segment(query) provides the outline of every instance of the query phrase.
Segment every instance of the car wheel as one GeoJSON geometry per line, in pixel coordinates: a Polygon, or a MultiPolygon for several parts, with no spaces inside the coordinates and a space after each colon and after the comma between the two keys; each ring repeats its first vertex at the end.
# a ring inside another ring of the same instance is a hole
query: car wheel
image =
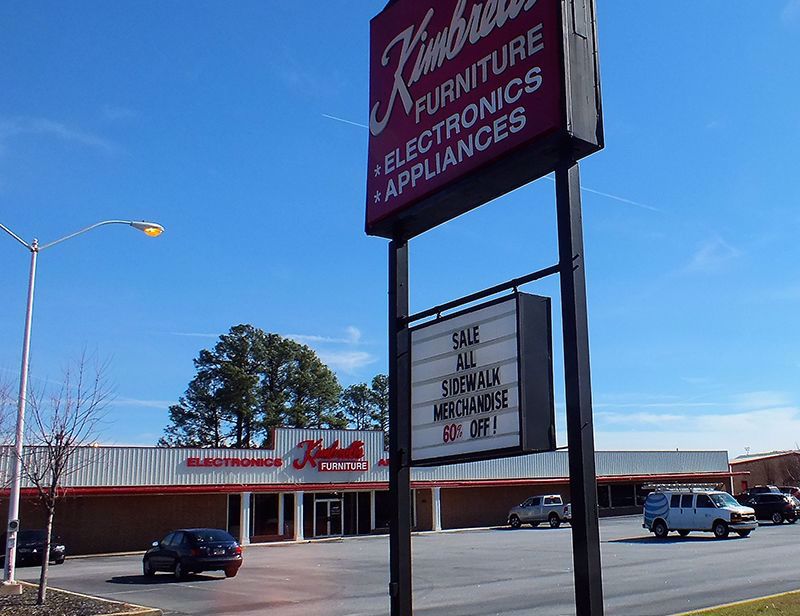
{"type": "Polygon", "coordinates": [[[688,530],[682,529],[684,530],[678,530],[678,534],[682,537],[685,537],[689,535],[690,531],[688,530]]]}
{"type": "Polygon", "coordinates": [[[225,569],[225,577],[228,578],[234,577],[237,575],[238,571],[238,567],[229,567],[225,569]]]}
{"type": "Polygon", "coordinates": [[[667,525],[662,520],[658,520],[652,525],[652,530],[656,537],[660,539],[666,539],[669,531],[667,525]]]}
{"type": "Polygon", "coordinates": [[[517,529],[521,527],[521,521],[517,515],[512,515],[509,520],[509,523],[512,528],[517,529]]]}
{"type": "Polygon", "coordinates": [[[751,531],[749,530],[745,530],[741,531],[737,531],[737,533],[740,537],[744,538],[749,536],[751,531]]]}
{"type": "Polygon", "coordinates": [[[174,576],[176,580],[185,580],[187,576],[187,573],[184,568],[180,560],[178,560],[175,565],[174,572],[174,576]]]}
{"type": "Polygon", "coordinates": [[[773,524],[781,524],[783,523],[784,519],[783,515],[779,512],[774,512],[771,516],[771,521],[772,519],[773,524]]]}
{"type": "Polygon", "coordinates": [[[150,559],[145,559],[143,562],[143,573],[144,577],[151,578],[155,576],[155,570],[152,566],[150,559]]]}
{"type": "Polygon", "coordinates": [[[557,528],[561,525],[561,521],[557,514],[553,513],[549,517],[548,521],[551,528],[557,528]]]}
{"type": "Polygon", "coordinates": [[[729,532],[728,525],[724,521],[718,520],[720,521],[715,522],[712,529],[715,537],[720,539],[728,537],[729,532]]]}
{"type": "Polygon", "coordinates": [[[63,564],[65,562],[65,558],[63,557],[59,558],[54,561],[54,564],[59,565],[63,564]]]}
{"type": "Polygon", "coordinates": [[[531,527],[536,528],[540,525],[540,522],[532,522],[530,523],[531,527]]]}

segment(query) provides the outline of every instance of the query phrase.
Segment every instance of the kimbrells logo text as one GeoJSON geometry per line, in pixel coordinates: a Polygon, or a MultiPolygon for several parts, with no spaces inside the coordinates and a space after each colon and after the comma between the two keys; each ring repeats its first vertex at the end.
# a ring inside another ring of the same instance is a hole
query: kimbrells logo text
{"type": "MultiPolygon", "coordinates": [[[[398,95],[406,113],[410,115],[415,106],[415,100],[409,88],[423,76],[433,73],[445,63],[457,57],[467,43],[475,45],[511,20],[532,9],[538,0],[491,0],[474,3],[467,17],[465,12],[467,0],[458,0],[449,25],[437,33],[428,32],[427,28],[435,12],[431,7],[418,26],[410,25],[391,40],[386,47],[381,57],[381,64],[386,68],[392,61],[392,56],[396,55],[393,77],[393,89],[383,112],[383,117],[379,118],[382,101],[376,101],[371,109],[370,128],[372,135],[378,136],[389,123],[398,95]],[[404,77],[407,62],[417,53],[410,76],[404,77]],[[399,44],[399,53],[392,53],[399,44]]],[[[487,80],[486,65],[491,58],[491,54],[475,65],[482,65],[483,83],[487,80]]],[[[416,101],[416,124],[420,121],[420,108],[424,98],[416,101]]],[[[527,42],[523,39],[520,45],[521,50],[527,42]]],[[[529,40],[526,46],[536,48],[529,40]]],[[[477,82],[474,76],[476,70],[473,66],[473,82],[477,82]]],[[[523,59],[525,52],[520,52],[523,59]]]]}
{"type": "Polygon", "coordinates": [[[283,461],[279,458],[245,458],[223,457],[188,457],[186,463],[188,467],[219,468],[228,468],[232,467],[239,468],[264,467],[282,467],[283,461]]]}
{"type": "Polygon", "coordinates": [[[554,0],[455,0],[422,1],[408,0],[389,5],[371,24],[369,173],[367,179],[367,229],[393,224],[392,216],[479,170],[483,164],[507,155],[522,145],[545,139],[561,127],[561,88],[559,78],[559,4],[554,0]]]}
{"type": "Polygon", "coordinates": [[[329,446],[324,448],[322,439],[301,441],[298,446],[303,452],[302,458],[293,460],[293,468],[300,470],[309,465],[321,472],[358,472],[370,470],[368,461],[363,459],[365,454],[364,449],[364,442],[359,440],[354,441],[346,447],[342,448],[339,443],[338,439],[329,446]]]}

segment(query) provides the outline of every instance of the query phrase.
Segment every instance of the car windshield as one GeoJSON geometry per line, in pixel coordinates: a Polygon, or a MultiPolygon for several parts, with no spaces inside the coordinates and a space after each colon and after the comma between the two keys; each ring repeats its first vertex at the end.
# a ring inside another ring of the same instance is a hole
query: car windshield
{"type": "Polygon", "coordinates": [[[711,499],[717,507],[737,507],[741,505],[729,494],[727,493],[715,493],[709,495],[711,499]]]}
{"type": "Polygon", "coordinates": [[[197,542],[197,543],[218,542],[234,542],[235,540],[231,535],[224,531],[216,529],[204,529],[191,532],[197,542]]]}

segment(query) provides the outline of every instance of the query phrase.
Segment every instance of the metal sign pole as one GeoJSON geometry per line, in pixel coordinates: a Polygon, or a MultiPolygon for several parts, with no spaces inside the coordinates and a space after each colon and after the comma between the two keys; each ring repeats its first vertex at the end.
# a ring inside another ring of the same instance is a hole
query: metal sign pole
{"type": "Polygon", "coordinates": [[[566,405],[572,520],[573,559],[577,616],[603,616],[603,602],[592,411],[588,327],[581,206],[579,166],[576,161],[570,159],[561,161],[556,169],[556,198],[557,210],[563,338],[565,370],[566,405]]]}
{"type": "Polygon", "coordinates": [[[389,455],[390,462],[389,481],[391,513],[390,522],[390,593],[391,616],[412,616],[411,504],[410,475],[410,336],[408,326],[409,302],[408,273],[408,245],[406,240],[393,239],[389,245],[389,455]]]}

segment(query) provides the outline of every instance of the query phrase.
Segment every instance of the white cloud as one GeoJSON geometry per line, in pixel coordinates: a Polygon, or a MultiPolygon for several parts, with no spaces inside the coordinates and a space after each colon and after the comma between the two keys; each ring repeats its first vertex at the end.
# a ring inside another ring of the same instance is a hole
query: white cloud
{"type": "Polygon", "coordinates": [[[727,403],[713,402],[690,402],[677,400],[666,402],[646,402],[638,403],[634,402],[624,403],[597,403],[593,404],[593,408],[613,408],[617,409],[632,408],[692,408],[715,407],[721,406],[727,403]]]}
{"type": "MultiPolygon", "coordinates": [[[[356,349],[364,344],[361,330],[352,324],[344,329],[344,335],[336,336],[316,334],[281,334],[285,337],[311,346],[323,362],[336,372],[340,372],[347,375],[357,374],[360,369],[378,361],[378,357],[370,353],[356,349]],[[345,349],[340,349],[344,345],[345,349]]],[[[199,332],[169,332],[170,335],[186,337],[211,338],[217,338],[219,334],[199,332]]]]}
{"type": "Polygon", "coordinates": [[[718,236],[704,241],[698,248],[685,269],[688,272],[709,273],[719,271],[726,264],[732,260],[742,255],[742,252],[718,236]]]}
{"type": "Polygon", "coordinates": [[[792,405],[792,399],[786,392],[776,391],[756,391],[754,392],[748,392],[734,395],[733,400],[736,405],[744,410],[753,409],[757,409],[761,410],[779,407],[787,407],[792,405]]]}
{"type": "Polygon", "coordinates": [[[598,416],[596,427],[596,446],[598,450],[675,450],[727,450],[731,458],[744,453],[746,447],[755,452],[794,448],[800,429],[800,409],[792,407],[745,413],[693,415],[684,415],[679,420],[674,418],[655,426],[651,423],[631,421],[626,430],[609,430],[598,416]]]}
{"type": "Polygon", "coordinates": [[[331,115],[323,113],[322,116],[326,118],[348,124],[366,129],[368,129],[367,125],[331,115]]]}
{"type": "Polygon", "coordinates": [[[116,397],[112,402],[112,406],[119,406],[134,407],[158,409],[167,409],[176,401],[162,400],[154,400],[120,397],[116,397]]]}
{"type": "Polygon", "coordinates": [[[790,302],[795,301],[800,301],[800,284],[791,284],[786,286],[765,291],[759,294],[758,298],[762,301],[786,301],[790,302]]]}
{"type": "Polygon", "coordinates": [[[101,110],[103,118],[108,121],[112,122],[132,119],[138,116],[137,112],[129,108],[120,106],[104,105],[101,110]]]}
{"type": "MultiPolygon", "coordinates": [[[[666,395],[661,402],[651,396],[644,396],[641,403],[635,403],[635,394],[617,394],[613,396],[626,402],[616,404],[595,404],[595,440],[597,450],[709,450],[727,450],[731,458],[743,453],[747,447],[754,452],[795,448],[795,441],[800,440],[800,407],[789,393],[781,391],[766,390],[735,393],[715,400],[700,401],[690,398],[682,402],[666,395]]],[[[559,443],[566,443],[566,436],[559,432],[559,443]]]]}
{"type": "Polygon", "coordinates": [[[800,0],[789,0],[781,12],[781,19],[784,24],[788,25],[800,23],[800,0]]]}
{"type": "Polygon", "coordinates": [[[184,337],[189,337],[212,338],[216,338],[221,334],[215,333],[191,332],[168,332],[169,335],[184,337]]]}
{"type": "Polygon", "coordinates": [[[288,338],[304,343],[317,343],[340,344],[359,344],[361,339],[361,331],[356,327],[351,325],[346,328],[344,337],[337,337],[309,334],[283,334],[288,338]]]}
{"type": "Polygon", "coordinates": [[[10,138],[22,135],[53,137],[63,141],[107,152],[113,152],[117,147],[108,140],[95,134],[72,127],[62,123],[45,118],[29,117],[15,117],[11,118],[0,119],[0,147],[10,138]]]}
{"type": "MultiPolygon", "coordinates": [[[[631,205],[654,212],[663,212],[659,208],[636,201],[620,196],[590,188],[582,185],[581,188],[581,192],[584,192],[597,195],[631,205]]],[[[555,183],[555,177],[552,173],[542,178],[555,183]]]]}
{"type": "MultiPolygon", "coordinates": [[[[303,343],[343,344],[359,344],[362,336],[361,331],[356,327],[351,325],[346,327],[344,336],[330,336],[315,334],[296,334],[290,333],[281,335],[287,338],[303,343]]],[[[176,336],[187,337],[210,338],[218,338],[221,334],[217,333],[197,332],[181,332],[173,331],[168,334],[176,336]]]]}
{"type": "Polygon", "coordinates": [[[376,362],[378,358],[371,354],[363,351],[333,351],[327,350],[317,352],[322,361],[335,371],[339,371],[343,373],[351,375],[356,373],[362,368],[376,362]]]}
{"type": "Polygon", "coordinates": [[[684,420],[686,416],[679,414],[655,413],[648,413],[644,412],[632,413],[599,412],[595,414],[596,423],[604,425],[623,426],[638,425],[640,426],[661,425],[665,423],[677,423],[684,420]]]}

